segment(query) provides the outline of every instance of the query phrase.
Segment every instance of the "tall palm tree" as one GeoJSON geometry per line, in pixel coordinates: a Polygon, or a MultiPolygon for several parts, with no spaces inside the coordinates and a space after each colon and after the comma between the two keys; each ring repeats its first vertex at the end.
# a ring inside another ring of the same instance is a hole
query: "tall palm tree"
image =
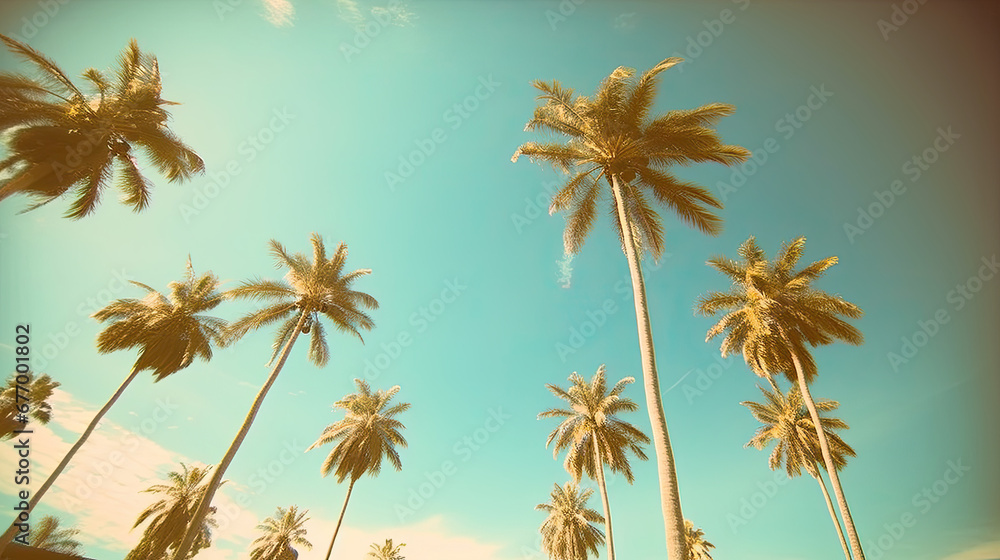
{"type": "Polygon", "coordinates": [[[67,217],[79,219],[93,212],[116,167],[117,185],[123,194],[122,201],[138,212],[148,207],[152,183],[141,172],[135,156],[135,148],[140,148],[153,166],[171,182],[186,180],[205,169],[202,159],[179,139],[166,125],[169,114],[162,106],[177,104],[161,98],[161,82],[156,57],[141,52],[135,40],[131,40],[118,59],[119,67],[111,77],[91,67],[81,75],[89,83],[93,92],[89,96],[82,92],[51,59],[27,45],[0,34],[6,48],[37,67],[38,78],[8,73],[0,73],[0,133],[9,133],[7,145],[8,156],[0,162],[0,170],[11,174],[0,182],[0,201],[14,194],[28,195],[38,201],[29,211],[64,195],[76,188],[67,217]]]}
{"type": "Polygon", "coordinates": [[[397,545],[393,545],[392,539],[386,539],[385,544],[381,546],[374,542],[370,547],[372,550],[368,553],[366,557],[370,557],[374,560],[405,560],[405,558],[402,554],[401,549],[406,543],[401,543],[397,545]]]}
{"type": "Polygon", "coordinates": [[[812,263],[798,271],[794,269],[804,250],[805,238],[801,237],[783,245],[773,262],[769,261],[751,236],[739,249],[740,262],[721,256],[710,259],[707,263],[729,277],[734,286],[728,293],[711,292],[699,298],[696,311],[709,317],[724,310],[727,314],[707,332],[706,341],[725,332],[721,347],[723,357],[739,351],[752,371],[763,378],[781,372],[798,387],[816,430],[824,464],[831,481],[855,560],[864,560],[864,555],[839,478],[826,432],[822,430],[819,414],[807,385],[816,375],[816,365],[805,344],[815,346],[828,344],[838,340],[857,345],[864,341],[861,333],[841,317],[858,318],[864,314],[860,308],[838,296],[817,290],[810,285],[838,260],[834,256],[812,263]]]}
{"type": "Polygon", "coordinates": [[[658,469],[659,484],[669,560],[686,560],[684,528],[674,460],[661,399],[641,262],[647,250],[658,260],[664,252],[662,221],[654,206],[657,202],[673,211],[683,222],[713,236],[721,231],[721,220],[713,211],[723,205],[705,188],[679,179],[667,171],[671,166],[702,162],[716,162],[731,166],[747,160],[749,152],[741,147],[722,144],[713,126],[718,119],[734,112],[731,105],[715,103],[689,110],[672,111],[655,118],[648,117],[656,92],[657,75],[683,60],[669,57],[635,79],[633,69],[619,67],[601,83],[593,98],[575,95],[557,82],[534,81],[542,102],[525,128],[552,132],[570,137],[565,144],[528,142],[519,147],[512,159],[525,155],[571,175],[552,200],[549,213],[568,211],[564,236],[565,253],[577,254],[595,223],[599,198],[609,198],[611,221],[627,259],[632,283],[646,399],[658,469]]]}
{"type": "MultiPolygon", "coordinates": [[[[769,458],[769,468],[774,471],[783,463],[790,478],[800,475],[802,468],[818,482],[837,532],[846,560],[851,560],[849,548],[825,484],[817,464],[822,458],[817,434],[808,410],[804,406],[800,391],[795,386],[785,395],[772,381],[772,390],[760,389],[765,399],[764,403],[748,401],[740,403],[748,408],[754,417],[762,423],[752,439],[745,445],[763,449],[773,441],[777,442],[769,458]]],[[[837,469],[843,468],[847,464],[846,456],[856,457],[855,451],[833,430],[849,428],[847,424],[838,418],[820,416],[820,422],[830,445],[830,451],[837,469]]],[[[839,402],[830,400],[821,400],[814,403],[818,412],[829,412],[839,408],[839,402]]]]}
{"type": "Polygon", "coordinates": [[[716,547],[705,539],[703,530],[695,527],[690,520],[685,520],[685,532],[689,555],[689,560],[713,560],[709,550],[716,547]]]}
{"type": "Polygon", "coordinates": [[[272,348],[271,362],[278,358],[270,375],[259,391],[241,427],[210,481],[209,489],[195,513],[175,560],[184,560],[194,538],[191,528],[204,516],[224,475],[246,436],[267,394],[283,367],[300,333],[312,333],[308,357],[317,366],[323,367],[329,360],[329,350],[321,317],[328,319],[337,330],[355,335],[364,342],[359,329],[371,330],[375,324],[362,308],[376,309],[379,303],[369,294],[351,289],[352,284],[359,278],[371,273],[371,269],[360,269],[349,272],[344,271],[348,250],[344,243],[339,244],[333,255],[328,258],[323,240],[316,232],[311,237],[313,253],[312,262],[303,253],[289,254],[281,244],[272,239],[269,246],[278,268],[288,268],[284,281],[252,279],[227,292],[229,298],[271,302],[266,306],[233,322],[227,332],[227,344],[231,344],[249,332],[271,324],[281,322],[272,348]]]}
{"type": "Polygon", "coordinates": [[[32,547],[58,553],[76,556],[81,556],[83,552],[82,544],[74,538],[81,532],[77,529],[67,528],[60,528],[60,519],[54,516],[46,515],[32,525],[28,540],[32,547]]]}
{"type": "Polygon", "coordinates": [[[343,520],[355,482],[366,473],[373,477],[379,475],[383,457],[387,458],[397,471],[401,470],[401,461],[396,446],[407,447],[407,442],[400,432],[405,426],[394,417],[409,409],[411,405],[404,402],[388,406],[391,400],[399,390],[399,386],[373,392],[364,380],[354,379],[359,392],[342,397],[332,408],[345,410],[345,418],[328,426],[317,440],[306,451],[331,443],[337,442],[322,465],[322,473],[324,477],[334,472],[338,483],[350,479],[345,499],[326,556],[326,560],[330,558],[333,546],[343,520]]]}
{"type": "Polygon", "coordinates": [[[28,404],[28,411],[26,417],[41,424],[46,424],[51,420],[52,408],[49,400],[60,383],[53,381],[49,375],[45,374],[38,376],[28,373],[28,383],[20,385],[17,381],[17,374],[13,374],[8,378],[6,386],[0,393],[0,440],[8,440],[14,436],[14,431],[23,428],[24,424],[16,420],[21,414],[21,405],[28,404]]]}
{"type": "Polygon", "coordinates": [[[568,482],[562,487],[555,483],[550,502],[537,505],[535,509],[547,512],[548,516],[540,527],[543,551],[553,560],[587,560],[591,554],[598,556],[598,547],[605,543],[604,533],[594,525],[604,523],[604,518],[597,512],[587,507],[587,503],[593,491],[589,489],[581,491],[576,483],[568,482]]]}
{"type": "Polygon", "coordinates": [[[539,414],[539,418],[557,417],[565,419],[549,435],[545,446],[555,442],[554,455],[568,449],[564,465],[573,478],[574,482],[578,482],[583,472],[598,483],[603,506],[607,540],[608,560],[614,560],[615,556],[611,517],[603,466],[608,465],[612,471],[622,473],[630,484],[635,480],[626,453],[630,451],[643,460],[648,459],[639,444],[649,443],[649,438],[634,426],[617,418],[617,413],[634,411],[639,408],[633,400],[619,396],[626,386],[634,382],[634,378],[628,377],[621,380],[608,392],[605,379],[605,366],[601,365],[589,383],[575,372],[568,377],[571,385],[567,391],[549,383],[545,386],[555,395],[570,404],[570,409],[550,409],[539,414]]]}
{"type": "Polygon", "coordinates": [[[291,560],[297,557],[297,553],[293,550],[293,545],[311,549],[312,545],[306,538],[305,522],[309,520],[306,516],[308,510],[299,512],[294,504],[286,509],[278,507],[274,516],[266,518],[257,528],[262,531],[262,535],[253,541],[253,547],[250,554],[250,560],[291,560]]]}
{"type": "MultiPolygon", "coordinates": [[[[145,560],[165,558],[168,552],[179,544],[187,525],[187,520],[194,508],[198,499],[205,491],[207,487],[203,482],[211,467],[189,469],[187,465],[181,462],[182,472],[171,471],[167,476],[169,484],[155,484],[142,492],[163,495],[161,499],[151,505],[141,512],[133,525],[133,529],[149,521],[140,541],[132,551],[126,556],[124,560],[145,560]]],[[[200,549],[211,547],[211,529],[217,525],[213,517],[209,515],[202,523],[190,557],[194,556],[200,549]]]]}
{"type": "MultiPolygon", "coordinates": [[[[139,355],[125,380],[101,409],[96,414],[77,441],[29,501],[29,513],[60,475],[106,414],[140,372],[150,369],[155,383],[189,366],[197,356],[208,362],[212,356],[212,344],[220,341],[225,323],[222,319],[202,314],[217,307],[222,302],[222,295],[217,290],[219,281],[211,272],[196,277],[189,257],[185,279],[169,283],[170,292],[168,297],[141,283],[131,282],[148,293],[143,299],[118,299],[93,315],[98,321],[112,321],[97,337],[97,350],[103,354],[120,350],[139,349],[139,355]]],[[[0,554],[16,535],[17,527],[12,523],[0,541],[0,554]]]]}

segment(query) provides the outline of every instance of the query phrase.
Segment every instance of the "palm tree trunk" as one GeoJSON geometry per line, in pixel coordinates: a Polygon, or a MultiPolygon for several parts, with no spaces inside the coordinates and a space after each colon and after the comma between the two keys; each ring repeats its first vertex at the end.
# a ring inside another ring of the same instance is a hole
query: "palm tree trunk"
{"type": "Polygon", "coordinates": [[[605,478],[603,468],[603,463],[601,455],[599,451],[596,438],[595,437],[594,442],[595,467],[597,474],[597,481],[601,495],[604,512],[606,532],[606,540],[608,556],[608,560],[615,560],[614,542],[609,501],[607,494],[605,478]]]}
{"type": "Polygon", "coordinates": [[[333,547],[338,533],[341,526],[352,491],[356,479],[352,477],[348,488],[344,503],[336,524],[329,548],[326,554],[325,560],[330,560],[333,547]]]}
{"type": "Polygon", "coordinates": [[[801,363],[797,354],[786,333],[782,332],[781,335],[787,346],[797,374],[799,388],[817,433],[826,470],[830,478],[850,543],[853,556],[855,560],[865,560],[865,558],[847,502],[842,489],[829,447],[825,432],[822,428],[821,421],[807,385],[801,363]]]}
{"type": "Polygon", "coordinates": [[[821,489],[830,514],[838,534],[845,556],[846,560],[852,560],[847,542],[846,541],[841,525],[837,516],[831,499],[826,487],[825,483],[818,471],[817,474],[812,474],[819,484],[821,489]]]}
{"type": "Polygon", "coordinates": [[[662,509],[665,526],[668,560],[687,560],[688,556],[675,465],[660,394],[651,329],[640,260],[637,254],[630,223],[625,212],[623,199],[617,177],[612,175],[612,189],[624,240],[624,245],[632,281],[640,351],[642,360],[643,382],[656,457],[662,509]]]}
{"type": "Polygon", "coordinates": [[[308,314],[306,309],[303,309],[291,336],[283,349],[278,361],[264,385],[260,389],[239,431],[213,475],[204,494],[200,500],[190,521],[183,538],[174,555],[174,560],[186,560],[190,550],[208,511],[215,494],[222,482],[222,478],[246,436],[269,390],[274,383],[288,357],[308,314]]]}
{"type": "MultiPolygon", "coordinates": [[[[112,396],[94,417],[76,442],[55,469],[35,493],[29,502],[27,511],[28,515],[63,471],[94,430],[105,415],[115,403],[138,374],[139,370],[134,365],[128,376],[112,396]]],[[[0,538],[0,558],[4,551],[18,532],[16,520],[0,538]]]]}

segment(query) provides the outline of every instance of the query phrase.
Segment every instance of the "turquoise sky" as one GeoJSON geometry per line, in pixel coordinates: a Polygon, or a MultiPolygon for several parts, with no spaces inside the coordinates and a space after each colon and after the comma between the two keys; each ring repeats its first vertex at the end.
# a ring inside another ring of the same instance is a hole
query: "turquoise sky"
{"type": "MultiPolygon", "coordinates": [[[[535,559],[542,514],[532,509],[568,476],[543,443],[556,422],[535,416],[557,402],[543,386],[606,364],[609,378],[642,377],[626,261],[604,218],[572,264],[571,280],[560,279],[563,218],[545,210],[558,173],[511,156],[519,144],[540,137],[522,130],[536,104],[530,81],[556,79],[586,95],[619,64],[643,70],[672,55],[687,59],[662,75],[655,113],[724,101],[738,108],[717,127],[725,141],[752,149],[758,163],[735,169],[703,164],[677,171],[725,199],[725,233],[709,238],[666,216],[666,258],[645,263],[649,307],[684,514],[705,531],[717,560],[836,559],[843,556],[815,482],[769,472],[766,452],[742,448],[758,425],[740,402],[761,397],[743,360],[721,361],[717,341],[703,342],[712,320],[692,314],[696,297],[728,286],[705,262],[755,235],[769,254],[795,236],[807,236],[806,261],[837,255],[840,261],[818,285],[863,307],[863,347],[840,345],[815,350],[820,373],[812,395],[837,400],[856,456],[840,476],[869,560],[1000,559],[997,320],[1000,302],[994,268],[998,249],[997,74],[996,5],[984,2],[897,2],[846,2],[366,2],[359,0],[48,1],[0,4],[0,32],[23,39],[75,77],[88,67],[109,68],[131,36],[160,60],[164,98],[177,101],[170,127],[205,159],[208,174],[174,186],[148,170],[157,187],[149,211],[132,215],[110,190],[94,216],[75,222],[63,218],[65,200],[20,216],[23,198],[0,203],[0,346],[11,360],[15,324],[31,323],[34,366],[63,384],[54,420],[36,439],[38,483],[127,374],[135,354],[98,355],[93,343],[100,326],[87,315],[111,299],[142,294],[120,280],[133,279],[161,289],[183,274],[185,259],[224,278],[226,288],[253,276],[279,278],[266,247],[272,237],[294,251],[307,251],[311,231],[350,247],[348,267],[374,270],[355,284],[382,304],[364,341],[331,335],[332,360],[321,370],[305,360],[305,346],[295,348],[227,475],[219,507],[239,507],[199,559],[245,559],[254,525],[282,505],[310,510],[310,559],[323,557],[346,488],[318,472],[328,449],[301,453],[337,415],[329,407],[366,375],[376,389],[400,384],[409,449],[402,451],[404,469],[358,482],[334,554],[356,559],[376,540],[408,541],[407,559],[535,559]]],[[[263,330],[155,385],[147,375],[131,386],[42,508],[81,528],[88,557],[121,559],[140,534],[130,523],[154,497],[138,493],[184,462],[218,463],[267,374],[272,332],[263,330]],[[102,462],[121,447],[130,466],[102,475],[102,462]]],[[[654,462],[635,462],[635,485],[612,475],[609,491],[620,558],[665,557],[654,462]]],[[[643,407],[626,419],[650,431],[640,382],[625,391],[643,407]]],[[[249,308],[229,302],[217,314],[231,320],[249,308]]],[[[0,70],[28,69],[4,50],[0,70]]],[[[13,504],[14,484],[2,476],[3,504],[13,504]]]]}

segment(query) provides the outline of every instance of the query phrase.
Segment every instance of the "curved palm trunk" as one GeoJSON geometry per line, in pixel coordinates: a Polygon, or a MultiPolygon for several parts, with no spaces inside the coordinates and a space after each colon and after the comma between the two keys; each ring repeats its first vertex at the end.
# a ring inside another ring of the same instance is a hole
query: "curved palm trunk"
{"type": "Polygon", "coordinates": [[[222,478],[246,436],[261,406],[263,401],[284,365],[297,338],[308,314],[303,310],[293,331],[268,379],[259,391],[239,431],[213,475],[187,527],[184,537],[173,556],[174,560],[186,560],[195,539],[208,511],[215,494],[222,482],[222,478]]]}
{"type": "Polygon", "coordinates": [[[604,512],[606,532],[606,540],[608,556],[608,560],[615,560],[614,542],[609,501],[608,499],[602,459],[595,440],[594,450],[595,448],[595,463],[597,475],[597,481],[601,495],[604,512]]]}
{"type": "Polygon", "coordinates": [[[356,479],[352,477],[348,488],[344,503],[334,530],[333,536],[325,558],[326,560],[330,560],[333,547],[338,533],[341,526],[352,491],[356,479]]]}
{"type": "Polygon", "coordinates": [[[630,225],[624,210],[623,201],[617,176],[612,176],[612,189],[625,243],[624,244],[632,281],[640,351],[642,359],[643,383],[656,457],[662,509],[665,526],[668,560],[686,560],[688,555],[675,466],[660,393],[649,316],[641,267],[630,225]]]}
{"type": "MultiPolygon", "coordinates": [[[[27,512],[29,514],[66,467],[94,430],[105,415],[116,402],[140,371],[134,365],[128,376],[113,395],[94,417],[77,441],[50,475],[29,501],[27,512]]],[[[18,532],[16,520],[0,538],[0,557],[18,532]]]]}
{"type": "Polygon", "coordinates": [[[786,334],[782,332],[782,337],[787,345],[796,370],[798,383],[802,396],[810,415],[817,433],[826,470],[830,478],[850,543],[853,556],[855,560],[865,560],[865,558],[847,502],[842,489],[829,447],[825,432],[823,431],[819,415],[808,388],[799,358],[786,334]]]}
{"type": "Polygon", "coordinates": [[[837,516],[831,499],[826,487],[825,483],[820,474],[813,475],[819,484],[821,489],[830,514],[838,534],[845,556],[846,560],[852,560],[847,542],[846,541],[841,525],[837,516]]]}

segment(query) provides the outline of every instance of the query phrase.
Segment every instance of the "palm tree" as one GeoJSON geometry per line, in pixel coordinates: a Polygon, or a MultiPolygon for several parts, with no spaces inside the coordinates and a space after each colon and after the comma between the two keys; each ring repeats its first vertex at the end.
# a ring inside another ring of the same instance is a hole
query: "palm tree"
{"type": "MultiPolygon", "coordinates": [[[[772,391],[760,387],[765,399],[764,403],[748,401],[740,403],[748,408],[754,417],[763,424],[745,447],[751,446],[762,450],[773,441],[777,442],[769,458],[769,467],[773,471],[784,462],[789,477],[799,476],[804,468],[819,484],[842,546],[846,560],[851,560],[850,551],[817,463],[822,460],[818,437],[808,410],[804,406],[800,391],[795,386],[785,395],[772,381],[772,391]]],[[[849,428],[841,419],[821,416],[820,421],[830,445],[830,451],[837,469],[843,468],[847,462],[845,456],[856,456],[855,451],[838,436],[833,430],[849,428]]],[[[830,400],[821,400],[814,403],[818,412],[829,412],[838,408],[839,402],[830,400]]]]}
{"type": "Polygon", "coordinates": [[[47,424],[51,419],[52,408],[49,402],[55,389],[62,384],[53,381],[49,375],[45,374],[38,376],[28,373],[28,383],[17,383],[18,374],[13,374],[8,378],[6,386],[0,393],[0,440],[7,440],[13,437],[15,430],[22,429],[26,425],[17,419],[21,414],[20,407],[28,403],[28,410],[27,417],[42,424],[47,424]]]}
{"type": "Polygon", "coordinates": [[[171,182],[186,180],[205,169],[202,159],[165,126],[170,114],[161,106],[177,104],[161,99],[161,83],[156,57],[141,52],[135,40],[131,40],[118,59],[119,67],[112,78],[93,68],[83,71],[82,77],[89,82],[93,92],[88,98],[51,59],[27,45],[0,34],[7,49],[36,66],[39,76],[37,80],[20,74],[0,73],[0,133],[9,132],[7,143],[8,156],[0,162],[0,170],[12,173],[0,182],[0,201],[14,194],[24,194],[39,200],[29,211],[75,190],[67,217],[78,220],[94,211],[115,167],[123,202],[139,213],[148,206],[152,184],[141,172],[134,153],[135,148],[141,148],[151,164],[171,182]]]}
{"type": "Polygon", "coordinates": [[[80,533],[79,529],[59,528],[60,521],[56,516],[46,515],[32,525],[28,540],[32,547],[58,553],[74,556],[81,556],[83,552],[82,544],[75,539],[76,535],[80,533]]]}
{"type": "Polygon", "coordinates": [[[323,367],[329,360],[329,349],[320,317],[326,317],[337,330],[355,335],[363,342],[359,329],[371,330],[375,324],[362,308],[376,309],[379,303],[369,294],[351,289],[352,282],[372,272],[368,268],[344,273],[344,267],[348,252],[345,243],[340,243],[333,255],[327,258],[325,246],[320,235],[314,232],[311,236],[313,255],[312,263],[303,253],[289,254],[281,244],[272,239],[269,247],[278,267],[289,269],[283,281],[257,279],[246,281],[226,294],[231,298],[272,302],[267,306],[233,322],[227,332],[227,344],[231,344],[249,332],[282,321],[273,344],[271,363],[278,357],[270,375],[259,391],[241,427],[214,474],[206,494],[195,513],[175,560],[184,560],[194,538],[191,528],[204,516],[226,471],[246,436],[268,392],[275,381],[300,333],[312,333],[308,357],[317,366],[323,367]]]}
{"type": "MultiPolygon", "coordinates": [[[[175,549],[182,537],[187,526],[187,520],[193,510],[200,495],[204,493],[207,487],[203,482],[211,467],[189,469],[187,465],[181,462],[182,472],[172,471],[166,476],[170,484],[155,484],[142,492],[159,494],[164,497],[143,510],[134,523],[133,529],[149,520],[149,524],[146,528],[140,541],[132,551],[126,556],[125,560],[144,560],[165,558],[170,549],[175,549]]],[[[211,529],[218,525],[210,515],[202,523],[190,558],[200,550],[211,546],[211,529]]]]}
{"type": "Polygon", "coordinates": [[[585,506],[593,491],[589,489],[581,491],[576,483],[568,482],[562,487],[555,483],[549,503],[537,505],[535,509],[547,512],[548,516],[540,527],[543,551],[553,560],[587,560],[591,554],[598,556],[598,549],[605,541],[604,535],[594,524],[604,524],[604,518],[597,512],[585,506]]]}
{"type": "Polygon", "coordinates": [[[370,557],[374,560],[405,560],[405,557],[401,553],[400,549],[406,544],[404,542],[394,546],[392,539],[386,539],[385,544],[381,546],[374,542],[370,547],[372,550],[368,553],[366,557],[370,557]]]}
{"type": "Polygon", "coordinates": [[[344,517],[354,484],[364,473],[374,477],[379,474],[384,455],[397,471],[401,470],[401,461],[396,446],[407,447],[407,442],[400,432],[405,426],[394,417],[409,409],[411,403],[388,404],[401,387],[395,386],[387,390],[379,390],[373,393],[367,383],[359,379],[354,379],[359,392],[344,397],[334,404],[332,408],[345,410],[345,418],[326,427],[321,435],[306,451],[331,443],[337,442],[322,465],[322,473],[324,477],[334,471],[338,484],[350,477],[346,496],[326,556],[326,560],[330,558],[335,540],[344,517]]]}
{"type": "Polygon", "coordinates": [[[649,443],[649,438],[634,426],[615,417],[616,413],[636,411],[639,407],[632,400],[619,396],[626,386],[634,382],[634,378],[628,377],[621,380],[608,392],[605,380],[605,366],[601,365],[589,383],[575,372],[568,377],[571,385],[567,391],[550,384],[545,385],[554,395],[566,401],[570,405],[569,409],[550,409],[539,414],[539,418],[557,417],[565,419],[549,435],[545,446],[555,442],[554,455],[568,449],[564,465],[573,478],[574,482],[578,482],[583,472],[598,483],[603,506],[607,540],[608,560],[614,560],[615,556],[611,517],[604,474],[604,465],[608,465],[612,471],[622,473],[630,484],[635,480],[626,453],[630,451],[643,460],[648,459],[639,444],[649,443]]]}
{"type": "Polygon", "coordinates": [[[685,520],[685,529],[686,541],[689,553],[689,560],[713,560],[709,550],[716,547],[705,539],[703,530],[695,527],[690,520],[685,520]]]}
{"type": "Polygon", "coordinates": [[[864,554],[842,489],[826,432],[822,430],[817,408],[809,392],[808,384],[816,375],[816,365],[805,345],[815,346],[828,344],[838,340],[859,346],[864,341],[861,332],[840,317],[858,318],[864,314],[859,307],[841,298],[812,288],[810,284],[838,261],[834,256],[813,263],[798,271],[794,269],[804,250],[805,238],[800,237],[783,246],[773,262],[769,262],[752,236],[739,249],[741,263],[722,256],[709,259],[708,264],[730,278],[734,286],[728,293],[712,292],[700,297],[696,308],[700,314],[711,316],[721,311],[728,311],[708,332],[706,341],[725,332],[721,348],[722,356],[741,351],[749,367],[759,376],[766,377],[776,373],[784,373],[793,384],[797,384],[816,431],[823,461],[835,493],[855,560],[864,560],[864,554]]]}
{"type": "Polygon", "coordinates": [[[294,504],[287,509],[278,506],[275,516],[266,518],[257,528],[262,531],[262,535],[253,541],[253,548],[250,554],[250,560],[292,560],[298,556],[291,545],[301,546],[307,549],[312,549],[312,545],[305,537],[307,532],[303,525],[310,519],[305,516],[309,510],[299,512],[294,504]]]}
{"type": "Polygon", "coordinates": [[[571,175],[552,200],[549,213],[568,211],[564,240],[565,253],[578,254],[596,219],[598,199],[606,192],[602,185],[602,178],[610,191],[610,216],[630,268],[646,399],[658,469],[659,486],[667,540],[668,557],[672,560],[685,560],[684,527],[674,461],[661,400],[641,262],[647,249],[657,261],[664,252],[662,220],[650,201],[666,206],[686,223],[713,236],[721,231],[721,219],[711,210],[723,206],[706,188],[678,179],[667,171],[671,166],[702,162],[716,162],[731,166],[747,160],[749,152],[742,147],[723,145],[712,126],[719,119],[734,112],[731,105],[715,103],[690,110],[672,111],[651,120],[648,114],[654,99],[658,74],[683,60],[679,58],[667,58],[635,80],[633,69],[619,67],[601,83],[593,98],[578,96],[558,83],[533,82],[544,103],[537,107],[525,130],[546,130],[570,137],[566,144],[528,142],[519,147],[512,159],[526,155],[571,175]]]}
{"type": "MultiPolygon", "coordinates": [[[[208,362],[212,356],[211,344],[220,342],[225,322],[218,318],[201,314],[215,308],[222,302],[222,296],[217,290],[219,281],[211,272],[196,277],[189,256],[184,281],[170,282],[170,296],[165,296],[145,284],[131,282],[148,292],[143,299],[118,299],[92,315],[99,321],[112,321],[97,337],[97,349],[102,354],[122,350],[140,348],[139,355],[126,379],[94,417],[74,445],[29,501],[29,513],[52,485],[106,414],[140,372],[150,369],[155,383],[189,366],[197,356],[208,362]]],[[[0,540],[0,554],[18,531],[13,523],[0,540]]]]}

